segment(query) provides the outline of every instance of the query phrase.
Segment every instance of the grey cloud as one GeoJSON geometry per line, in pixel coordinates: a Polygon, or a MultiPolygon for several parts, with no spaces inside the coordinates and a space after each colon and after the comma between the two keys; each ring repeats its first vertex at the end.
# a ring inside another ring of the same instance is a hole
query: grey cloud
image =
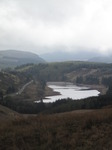
{"type": "Polygon", "coordinates": [[[0,3],[0,49],[20,49],[34,51],[38,53],[50,51],[55,50],[59,47],[69,51],[76,51],[77,47],[81,47],[88,50],[97,49],[104,53],[110,52],[112,48],[112,41],[111,43],[112,35],[112,28],[111,30],[112,24],[111,18],[112,12],[112,2],[109,0],[63,0],[22,0],[1,0],[0,3]]]}

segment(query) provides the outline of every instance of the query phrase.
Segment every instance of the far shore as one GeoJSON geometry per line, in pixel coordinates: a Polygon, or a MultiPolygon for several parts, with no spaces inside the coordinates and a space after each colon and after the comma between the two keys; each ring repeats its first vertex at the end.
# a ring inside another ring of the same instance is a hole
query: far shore
{"type": "Polygon", "coordinates": [[[95,85],[81,84],[75,84],[78,86],[82,86],[83,87],[84,86],[89,87],[90,90],[95,90],[99,91],[101,95],[105,95],[107,91],[108,87],[107,89],[104,85],[95,85]]]}
{"type": "Polygon", "coordinates": [[[55,85],[64,86],[69,85],[73,85],[73,83],[71,82],[47,82],[47,85],[55,85]]]}

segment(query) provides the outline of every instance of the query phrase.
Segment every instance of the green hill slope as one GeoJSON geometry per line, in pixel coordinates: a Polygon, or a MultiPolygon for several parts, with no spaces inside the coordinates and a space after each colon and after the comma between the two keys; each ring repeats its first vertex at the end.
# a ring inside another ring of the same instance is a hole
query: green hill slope
{"type": "Polygon", "coordinates": [[[0,51],[0,68],[14,67],[25,64],[30,63],[38,64],[39,63],[43,63],[45,62],[42,58],[37,55],[30,52],[19,51],[15,50],[7,50],[5,51],[0,51]]]}

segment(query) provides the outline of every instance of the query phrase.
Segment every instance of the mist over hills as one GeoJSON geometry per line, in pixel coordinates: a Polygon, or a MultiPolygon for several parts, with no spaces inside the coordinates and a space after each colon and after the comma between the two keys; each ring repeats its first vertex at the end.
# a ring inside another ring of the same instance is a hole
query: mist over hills
{"type": "Polygon", "coordinates": [[[108,56],[104,56],[100,57],[102,56],[98,57],[94,57],[88,60],[90,62],[97,62],[108,63],[112,63],[112,55],[108,56]]]}
{"type": "Polygon", "coordinates": [[[112,63],[112,55],[107,56],[101,55],[103,54],[96,52],[98,51],[87,51],[81,50],[76,52],[58,51],[51,52],[43,54],[42,53],[39,57],[38,55],[31,52],[22,51],[16,50],[3,50],[5,51],[0,51],[0,68],[6,68],[10,67],[13,68],[17,66],[19,66],[25,64],[33,63],[35,64],[49,62],[55,62],[72,61],[82,61],[97,62],[112,63]]]}
{"type": "Polygon", "coordinates": [[[6,50],[4,51],[0,51],[0,68],[14,67],[25,64],[30,63],[38,64],[39,63],[45,63],[44,59],[43,59],[36,54],[29,52],[22,51],[16,50],[6,50]]]}
{"type": "Polygon", "coordinates": [[[48,53],[40,55],[42,58],[48,62],[54,62],[69,61],[73,61],[77,60],[84,61],[89,61],[87,60],[93,58],[91,57],[96,57],[101,55],[95,51],[91,52],[92,51],[85,51],[81,50],[83,51],[71,52],[64,51],[66,52],[62,51],[57,51],[50,53],[48,53]]]}
{"type": "Polygon", "coordinates": [[[82,61],[97,62],[108,63],[112,63],[112,54],[108,55],[105,55],[101,53],[97,52],[97,50],[90,51],[86,51],[82,50],[82,51],[73,52],[61,51],[57,51],[49,53],[41,54],[40,56],[45,60],[48,62],[54,62],[69,61],[82,61]]]}

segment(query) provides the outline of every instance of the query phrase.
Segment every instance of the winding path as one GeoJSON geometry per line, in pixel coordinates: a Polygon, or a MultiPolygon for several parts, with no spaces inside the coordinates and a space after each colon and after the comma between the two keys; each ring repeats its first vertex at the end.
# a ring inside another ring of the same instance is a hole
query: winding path
{"type": "Polygon", "coordinates": [[[23,86],[16,94],[20,94],[24,91],[26,87],[30,85],[33,81],[32,79],[31,81],[27,83],[24,85],[23,86]]]}

